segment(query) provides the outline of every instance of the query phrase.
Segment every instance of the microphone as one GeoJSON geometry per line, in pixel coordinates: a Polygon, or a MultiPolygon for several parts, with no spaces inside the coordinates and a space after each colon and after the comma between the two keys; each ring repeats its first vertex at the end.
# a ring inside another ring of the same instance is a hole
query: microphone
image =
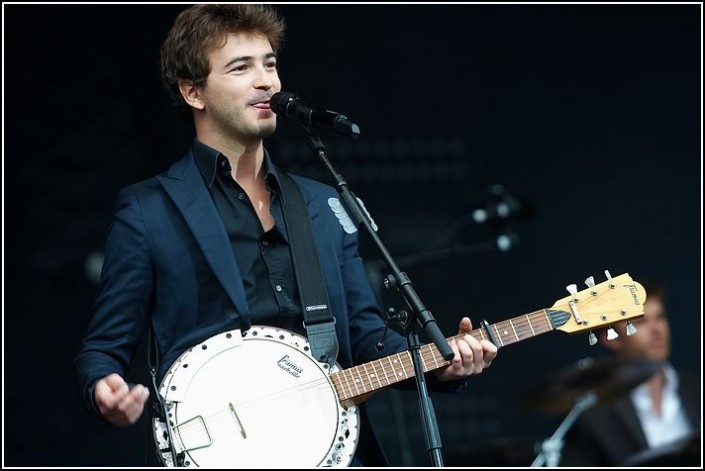
{"type": "Polygon", "coordinates": [[[274,94],[270,100],[270,109],[276,114],[288,118],[293,118],[308,130],[327,128],[356,140],[360,135],[360,130],[358,126],[347,119],[347,117],[341,114],[326,110],[320,110],[312,108],[304,102],[297,96],[291,93],[282,91],[274,94]]]}

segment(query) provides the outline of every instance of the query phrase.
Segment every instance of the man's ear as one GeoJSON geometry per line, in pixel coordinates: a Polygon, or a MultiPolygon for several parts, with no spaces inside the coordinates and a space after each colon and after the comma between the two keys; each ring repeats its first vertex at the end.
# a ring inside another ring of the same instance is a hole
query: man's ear
{"type": "Polygon", "coordinates": [[[205,103],[202,98],[201,87],[197,86],[194,82],[182,80],[183,81],[179,81],[179,89],[184,99],[188,105],[196,109],[201,110],[205,109],[205,103]]]}

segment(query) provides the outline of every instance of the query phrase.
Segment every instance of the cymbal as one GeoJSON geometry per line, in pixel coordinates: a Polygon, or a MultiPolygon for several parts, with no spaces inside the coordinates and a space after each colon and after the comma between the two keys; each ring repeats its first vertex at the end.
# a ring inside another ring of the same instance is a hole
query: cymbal
{"type": "Polygon", "coordinates": [[[519,406],[536,412],[552,414],[564,414],[569,412],[581,396],[591,392],[595,394],[597,399],[597,404],[606,403],[626,393],[649,378],[658,371],[660,364],[652,359],[619,358],[614,356],[607,356],[598,358],[587,358],[580,360],[569,367],[563,369],[536,383],[522,395],[519,401],[519,406]]]}

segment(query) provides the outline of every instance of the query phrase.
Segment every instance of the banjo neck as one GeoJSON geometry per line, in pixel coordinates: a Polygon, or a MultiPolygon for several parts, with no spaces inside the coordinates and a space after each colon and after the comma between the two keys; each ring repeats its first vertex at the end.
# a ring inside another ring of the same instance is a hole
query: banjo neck
{"type": "MultiPolygon", "coordinates": [[[[455,341],[468,334],[479,340],[489,340],[499,348],[555,330],[571,333],[591,331],[644,315],[643,306],[646,294],[642,286],[625,273],[613,278],[606,270],[607,280],[595,285],[593,276],[585,280],[589,288],[578,292],[574,284],[567,287],[571,295],[556,301],[553,306],[492,324],[483,321],[483,327],[448,338],[455,341]]],[[[332,381],[341,401],[362,402],[370,394],[379,389],[415,376],[411,355],[406,351],[331,374],[332,381]]],[[[420,349],[424,373],[449,365],[434,344],[425,344],[420,349]]]]}
{"type": "MultiPolygon", "coordinates": [[[[349,401],[356,404],[363,402],[371,393],[388,386],[416,376],[410,352],[405,351],[334,373],[330,377],[342,403],[349,401]]],[[[524,315],[493,324],[487,324],[481,328],[475,329],[467,333],[479,340],[491,340],[498,348],[554,330],[555,315],[556,311],[542,309],[524,315]]],[[[450,361],[445,360],[433,342],[420,347],[420,354],[424,373],[438,369],[450,364],[450,361]]],[[[467,334],[460,334],[446,339],[448,342],[457,341],[467,334]]]]}

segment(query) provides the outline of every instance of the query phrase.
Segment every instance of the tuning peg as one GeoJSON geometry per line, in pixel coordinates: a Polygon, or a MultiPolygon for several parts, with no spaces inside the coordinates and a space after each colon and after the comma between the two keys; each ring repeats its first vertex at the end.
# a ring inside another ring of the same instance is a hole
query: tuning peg
{"type": "Polygon", "coordinates": [[[589,287],[594,287],[595,285],[595,281],[593,276],[591,276],[587,278],[584,283],[589,287]]]}
{"type": "Polygon", "coordinates": [[[619,337],[618,333],[611,327],[609,327],[607,331],[607,339],[609,340],[613,340],[619,337]]]}
{"type": "Polygon", "coordinates": [[[575,295],[577,292],[577,285],[575,284],[571,284],[567,286],[566,285],[566,289],[570,294],[575,295]]]}
{"type": "Polygon", "coordinates": [[[590,330],[589,337],[589,344],[590,346],[594,346],[597,342],[597,338],[595,334],[591,331],[590,330]]]}
{"type": "Polygon", "coordinates": [[[607,270],[604,271],[604,272],[607,279],[612,279],[612,277],[609,271],[607,270]]]}
{"type": "Polygon", "coordinates": [[[636,328],[632,323],[631,321],[627,321],[626,326],[626,332],[627,336],[630,336],[636,333],[637,329],[636,328]]]}

